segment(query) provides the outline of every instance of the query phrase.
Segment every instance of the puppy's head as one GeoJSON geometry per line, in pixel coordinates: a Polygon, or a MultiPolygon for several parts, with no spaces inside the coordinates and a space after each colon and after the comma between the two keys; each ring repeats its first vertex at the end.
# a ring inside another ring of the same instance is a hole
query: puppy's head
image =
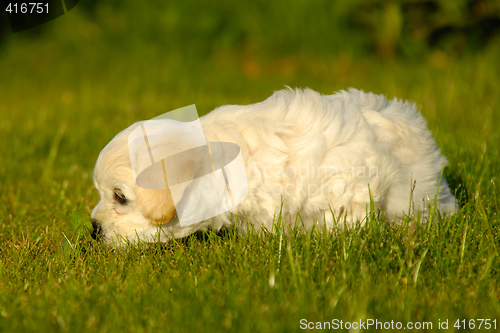
{"type": "MultiPolygon", "coordinates": [[[[111,246],[120,246],[128,242],[135,242],[139,239],[147,242],[160,241],[164,242],[172,237],[172,233],[176,232],[175,237],[184,237],[186,232],[182,230],[176,217],[175,205],[169,188],[163,190],[157,189],[147,189],[139,187],[135,181],[130,159],[128,141],[129,134],[142,123],[136,123],[118,134],[99,154],[94,171],[94,184],[100,195],[100,200],[93,210],[91,216],[95,234],[99,236],[105,243],[111,246]]],[[[192,179],[197,165],[196,156],[187,156],[182,160],[174,161],[179,165],[169,166],[176,169],[179,176],[185,179],[192,179]]],[[[168,149],[170,142],[165,142],[163,149],[168,149]]]]}

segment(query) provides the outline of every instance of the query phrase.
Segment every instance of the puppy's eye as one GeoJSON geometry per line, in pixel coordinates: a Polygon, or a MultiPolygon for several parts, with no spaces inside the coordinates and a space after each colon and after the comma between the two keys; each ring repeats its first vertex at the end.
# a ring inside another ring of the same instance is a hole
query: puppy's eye
{"type": "Polygon", "coordinates": [[[116,189],[115,188],[114,195],[115,200],[119,202],[120,204],[125,205],[127,202],[127,200],[125,196],[120,190],[116,189]]]}

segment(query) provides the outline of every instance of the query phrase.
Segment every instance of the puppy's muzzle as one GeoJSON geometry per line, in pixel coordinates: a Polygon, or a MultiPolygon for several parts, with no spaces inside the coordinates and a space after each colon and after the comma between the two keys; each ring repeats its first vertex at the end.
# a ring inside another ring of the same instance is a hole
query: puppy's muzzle
{"type": "Polygon", "coordinates": [[[92,217],[91,222],[93,229],[91,236],[94,240],[103,239],[101,224],[95,219],[93,218],[92,217]]]}

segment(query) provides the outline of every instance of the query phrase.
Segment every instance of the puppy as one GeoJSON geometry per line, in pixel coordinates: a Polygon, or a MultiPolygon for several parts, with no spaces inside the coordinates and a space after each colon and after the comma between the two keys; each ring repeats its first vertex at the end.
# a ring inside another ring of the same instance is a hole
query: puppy
{"type": "MultiPolygon", "coordinates": [[[[244,233],[249,222],[270,230],[280,211],[285,226],[292,226],[296,223],[307,229],[316,225],[331,231],[335,226],[339,215],[348,226],[358,221],[363,223],[369,210],[371,197],[377,211],[381,210],[389,221],[399,221],[404,214],[419,211],[428,216],[428,209],[437,194],[437,204],[442,212],[453,213],[458,205],[445,180],[440,178],[446,160],[436,145],[423,117],[419,114],[414,104],[396,99],[386,100],[383,96],[352,89],[331,95],[322,95],[310,89],[289,89],[276,92],[264,102],[244,106],[232,105],[220,107],[200,119],[207,142],[230,142],[240,146],[247,178],[248,193],[243,201],[228,211],[195,224],[183,226],[179,223],[170,189],[145,189],[136,184],[129,154],[128,139],[130,133],[143,122],[138,122],[118,134],[100,153],[94,171],[94,183],[101,198],[91,214],[94,231],[109,246],[118,246],[140,240],[152,242],[184,237],[198,230],[217,230],[236,223],[237,231],[244,233]]],[[[200,165],[195,156],[188,156],[174,167],[181,173],[194,173],[200,165]]],[[[207,206],[218,204],[207,200],[202,205],[207,206]]]]}

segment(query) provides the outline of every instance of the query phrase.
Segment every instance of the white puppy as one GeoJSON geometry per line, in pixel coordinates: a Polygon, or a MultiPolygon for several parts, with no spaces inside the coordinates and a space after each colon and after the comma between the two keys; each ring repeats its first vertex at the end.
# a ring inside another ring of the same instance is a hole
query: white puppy
{"type": "MultiPolygon", "coordinates": [[[[140,239],[149,242],[184,237],[197,230],[217,229],[237,223],[237,230],[244,233],[248,222],[272,230],[273,219],[282,210],[283,224],[292,226],[296,223],[305,228],[325,224],[328,230],[334,228],[337,216],[342,215],[347,223],[362,222],[370,208],[370,194],[377,210],[381,209],[389,220],[398,220],[410,208],[425,214],[437,193],[437,203],[442,211],[455,212],[457,204],[445,180],[439,182],[442,169],[446,162],[427,127],[426,122],[413,104],[395,99],[388,101],[382,96],[353,89],[326,96],[309,89],[289,89],[276,92],[264,102],[245,106],[231,105],[220,107],[200,119],[207,141],[231,142],[239,145],[244,161],[248,183],[248,195],[236,208],[204,221],[184,227],[180,225],[169,190],[147,189],[137,186],[131,167],[127,137],[141,122],[134,124],[117,135],[100,153],[94,170],[94,183],[100,194],[100,201],[91,213],[94,230],[108,245],[117,246],[140,239]]],[[[197,167],[196,155],[178,167],[181,172],[195,172],[197,167]]]]}

